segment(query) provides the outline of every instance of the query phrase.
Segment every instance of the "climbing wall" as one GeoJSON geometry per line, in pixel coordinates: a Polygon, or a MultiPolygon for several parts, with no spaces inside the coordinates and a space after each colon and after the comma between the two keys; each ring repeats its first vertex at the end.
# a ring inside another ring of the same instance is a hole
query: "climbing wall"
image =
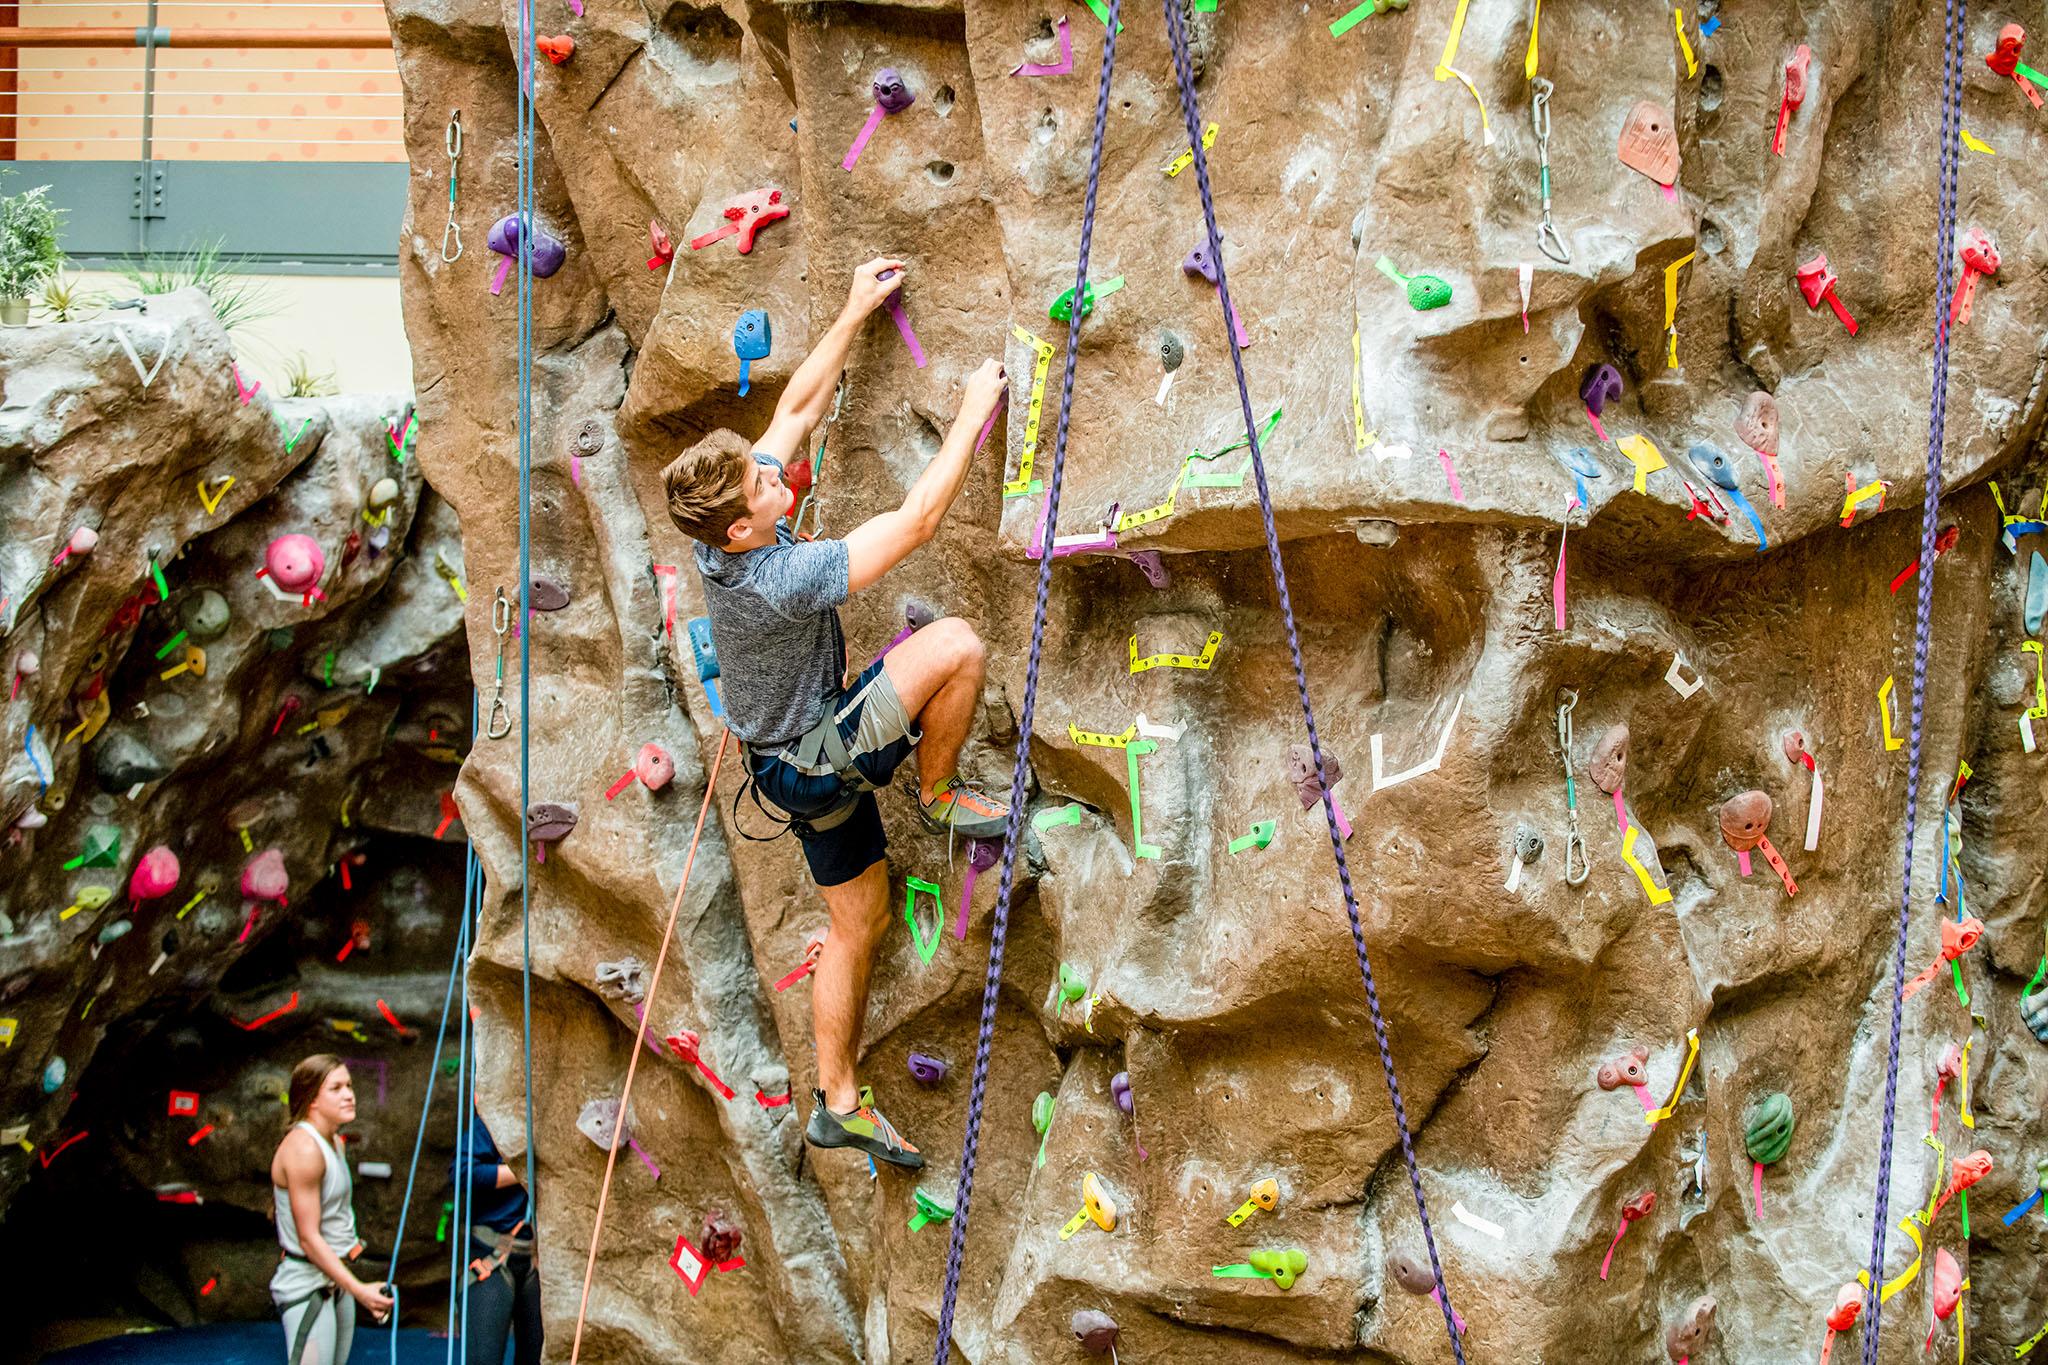
{"type": "MultiPolygon", "coordinates": [[[[1059,526],[1041,527],[1068,328],[1047,313],[1072,282],[1104,25],[1089,3],[549,4],[535,68],[539,226],[563,251],[535,298],[530,701],[507,735],[473,750],[457,795],[489,875],[476,984],[485,1110],[508,1153],[523,1146],[521,970],[530,953],[542,1261],[552,1352],[574,1331],[605,1154],[577,1120],[619,1096],[631,1049],[644,1047],[588,1303],[584,1358],[609,1361],[924,1360],[933,1345],[995,876],[962,905],[972,852],[928,839],[886,794],[897,915],[878,962],[862,1076],[931,1162],[916,1180],[801,1147],[812,1070],[806,948],[825,920],[795,848],[745,808],[686,626],[699,612],[689,547],[662,511],[658,469],[719,426],[754,434],[863,259],[904,256],[903,326],[877,314],[855,345],[817,491],[827,535],[895,504],[938,445],[973,367],[1001,355],[1011,402],[938,540],[845,611],[856,662],[925,608],[968,618],[989,643],[990,681],[966,767],[1001,787],[1021,708],[1035,553],[1056,552],[1032,772],[955,1343],[974,1362],[1077,1359],[1076,1311],[1113,1317],[1127,1359],[1448,1359],[1376,1049],[1295,699],[1224,328],[1238,327],[1310,680],[1438,1246],[1471,1359],[1778,1361],[1813,1358],[1869,1249],[1901,864],[1931,336],[1943,11],[1930,3],[1546,7],[1432,0],[1361,16],[1347,3],[1201,5],[1187,15],[1236,320],[1218,306],[1160,13],[1132,3],[1117,51],[1059,526]],[[658,992],[644,991],[712,770],[717,787],[658,992]],[[742,398],[734,326],[754,308],[773,329],[742,398]],[[521,800],[549,811],[545,860],[520,869],[521,800]],[[1121,1216],[1062,1238],[1090,1175],[1121,1216]],[[674,782],[620,782],[650,742],[674,757],[674,782]],[[719,1227],[738,1228],[740,1266],[699,1259],[719,1227]]],[[[1954,335],[1908,968],[1935,967],[1903,1015],[1884,1359],[1906,1360],[1933,1308],[1946,1349],[2005,1360],[2048,1316],[2040,1212],[2000,1220],[2036,1189],[2048,1060],[2020,1004],[2042,952],[2044,759],[2036,753],[2043,519],[2038,122],[2027,83],[1986,64],[2010,15],[1985,9],[1966,31],[1960,207],[1972,310],[1954,335]]],[[[519,596],[514,292],[487,237],[516,204],[517,11],[392,3],[415,178],[402,250],[427,473],[462,518],[472,674],[519,709],[518,647],[492,632],[493,598],[519,596]],[[469,246],[449,260],[449,122],[465,132],[452,213],[469,246]]]]}
{"type": "MultiPolygon", "coordinates": [[[[362,1163],[404,1169],[431,1063],[419,1040],[443,1002],[461,895],[460,828],[440,812],[466,748],[468,691],[457,656],[461,547],[455,514],[420,478],[403,394],[279,400],[239,374],[231,342],[200,292],[150,296],[146,310],[0,331],[0,656],[7,690],[0,729],[0,1202],[11,1230],[0,1259],[26,1351],[38,1326],[59,1315],[136,1316],[158,1323],[265,1316],[276,1253],[266,1166],[286,1123],[280,1101],[293,1063],[319,1050],[350,1057],[362,1106],[353,1144],[365,1227],[394,1226],[401,1192],[362,1163]]],[[[445,1180],[432,1169],[421,1193],[429,1233],[445,1180]]]]}

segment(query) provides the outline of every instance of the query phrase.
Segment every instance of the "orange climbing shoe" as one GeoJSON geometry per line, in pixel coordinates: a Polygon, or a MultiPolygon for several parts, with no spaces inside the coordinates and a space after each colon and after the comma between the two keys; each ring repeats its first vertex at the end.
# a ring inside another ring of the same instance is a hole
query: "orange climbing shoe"
{"type": "Polygon", "coordinates": [[[956,775],[938,787],[930,803],[919,798],[920,812],[928,828],[936,832],[949,832],[969,839],[995,839],[1003,836],[1009,813],[1008,807],[966,784],[956,775]]]}
{"type": "Polygon", "coordinates": [[[830,1109],[821,1090],[814,1090],[814,1108],[806,1129],[806,1140],[813,1146],[824,1148],[853,1147],[883,1162],[911,1170],[921,1169],[924,1163],[922,1156],[875,1107],[871,1087],[861,1087],[858,1108],[842,1115],[830,1109]]]}

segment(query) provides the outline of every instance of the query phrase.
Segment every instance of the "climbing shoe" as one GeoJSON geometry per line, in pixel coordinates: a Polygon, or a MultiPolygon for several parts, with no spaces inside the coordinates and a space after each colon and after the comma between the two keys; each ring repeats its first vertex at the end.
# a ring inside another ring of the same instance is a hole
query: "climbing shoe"
{"type": "Polygon", "coordinates": [[[1005,805],[981,793],[962,781],[957,774],[937,788],[930,802],[919,799],[920,812],[927,827],[936,832],[948,832],[968,839],[998,839],[1004,834],[1009,812],[1005,805]]]}
{"type": "Polygon", "coordinates": [[[909,1170],[920,1170],[924,1164],[922,1156],[875,1107],[871,1087],[862,1087],[859,1093],[859,1107],[851,1113],[839,1114],[830,1109],[821,1090],[814,1090],[814,1108],[806,1130],[806,1140],[810,1145],[821,1148],[855,1148],[878,1160],[909,1170]]]}

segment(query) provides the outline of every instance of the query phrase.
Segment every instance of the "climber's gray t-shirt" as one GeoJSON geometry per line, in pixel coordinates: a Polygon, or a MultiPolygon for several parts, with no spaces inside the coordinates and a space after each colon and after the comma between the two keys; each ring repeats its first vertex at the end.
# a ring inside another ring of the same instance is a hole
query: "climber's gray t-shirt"
{"type": "MultiPolygon", "coordinates": [[[[840,690],[844,667],[844,641],[836,608],[849,597],[849,558],[847,546],[840,540],[796,541],[786,520],[777,522],[777,544],[735,554],[699,542],[696,552],[718,662],[728,725],[736,737],[759,750],[774,750],[799,738],[824,716],[828,699],[840,690]]],[[[757,454],[758,461],[780,468],[771,458],[757,454]]]]}

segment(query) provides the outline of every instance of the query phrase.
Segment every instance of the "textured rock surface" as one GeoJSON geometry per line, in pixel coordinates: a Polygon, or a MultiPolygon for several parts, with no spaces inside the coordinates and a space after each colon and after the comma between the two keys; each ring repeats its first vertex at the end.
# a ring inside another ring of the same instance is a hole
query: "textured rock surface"
{"type": "MultiPolygon", "coordinates": [[[[1906,751],[1883,743],[1878,689],[1893,674],[1904,730],[1912,656],[1912,592],[1887,589],[1919,543],[1941,12],[1929,4],[1724,5],[1687,73],[1668,11],[1554,4],[1543,14],[1542,69],[1556,83],[1549,154],[1568,267],[1538,253],[1525,6],[1473,5],[1458,68],[1479,86],[1496,136],[1456,80],[1435,81],[1450,5],[1418,5],[1331,38],[1339,6],[1224,5],[1191,21],[1255,409],[1325,745],[1351,773],[1337,793],[1417,1150],[1472,1359],[1646,1360],[1703,1294],[1719,1304],[1699,1362],[1804,1360],[1869,1251],[1906,751]],[[1680,192],[1671,198],[1616,160],[1617,137],[1643,99],[1676,113],[1680,192]],[[1721,808],[1760,789],[1798,887],[1739,873],[1721,808]],[[1604,428],[1652,441],[1669,465],[1632,491],[1620,445],[1597,440],[1578,400],[1581,377],[1602,362],[1626,387],[1604,428]],[[1654,903],[1625,863],[1606,795],[1587,778],[1598,737],[1631,727],[1625,794],[1654,903]],[[1647,1047],[1661,1102],[1676,1083],[1691,1028],[1701,1055],[1675,1114],[1653,1129],[1600,1064],[1647,1047]],[[1591,878],[1567,886],[1557,690],[1576,687],[1576,775],[1591,878]],[[1744,1128],[1756,1102],[1791,1098],[1798,1128],[1752,1208],[1744,1128]],[[1733,424],[1759,389],[1775,393],[1782,508],[1733,424]],[[1824,251],[1861,330],[1807,310],[1794,269],[1824,251]],[[1815,54],[1782,160],[1769,153],[1784,60],[1800,42],[1815,54]],[[1586,446],[1599,476],[1571,514],[1568,619],[1551,620],[1560,523],[1586,446]],[[1809,784],[1780,737],[1802,731],[1827,784],[1816,851],[1802,848],[1809,784]],[[1770,539],[1760,557],[1748,517],[1687,513],[1729,469],[1770,539]],[[1412,312],[1375,260],[1451,283],[1450,304],[1412,312]],[[1597,1278],[1620,1208],[1647,1188],[1660,1200],[1597,1278]],[[1519,831],[1546,841],[1515,890],[1503,889],[1519,831]],[[1666,367],[1666,276],[1676,272],[1677,368],[1666,367]],[[1845,487],[1892,486],[1839,525],[1845,487]],[[1505,1229],[1497,1241],[1450,1215],[1453,1202],[1505,1229]],[[1374,771],[1442,766],[1376,792],[1374,771]]],[[[668,526],[656,472],[681,445],[716,426],[765,426],[781,382],[838,307],[851,267],[883,251],[910,260],[904,302],[930,361],[916,370],[886,319],[855,350],[821,485],[837,534],[893,503],[936,447],[961,380],[1000,349],[1013,376],[1010,413],[937,542],[846,613],[857,660],[892,636],[914,596],[973,621],[996,661],[969,767],[999,781],[1020,704],[1039,498],[1003,497],[1018,466],[1033,354],[1013,326],[1066,345],[1045,307],[1071,283],[1102,27],[1079,5],[589,1],[570,64],[538,72],[539,197],[563,271],[538,285],[533,476],[534,572],[570,589],[565,610],[534,619],[529,799],[575,806],[576,828],[525,886],[530,895],[546,1312],[558,1344],[573,1321],[603,1157],[574,1121],[584,1104],[617,1095],[636,1031],[632,1007],[594,984],[601,962],[653,960],[720,733],[664,620],[666,582],[690,547],[668,526]],[[750,252],[688,242],[737,194],[774,186],[793,208],[750,252]],[[841,170],[879,68],[894,67],[917,101],[841,170]],[[731,327],[764,308],[776,343],[741,399],[731,327]],[[677,759],[664,792],[603,793],[646,740],[677,759]],[[1075,71],[1014,79],[1012,66],[1058,59],[1053,21],[1071,22],[1075,71]],[[650,272],[645,224],[657,219],[681,249],[650,272]]],[[[1287,748],[1302,736],[1251,485],[1184,489],[1126,548],[1163,551],[1172,585],[1157,592],[1127,562],[1063,559],[1056,571],[1033,750],[1036,808],[1082,801],[1080,823],[1031,837],[1012,928],[958,1323],[960,1355],[975,1361],[1067,1360],[1074,1310],[1106,1309],[1128,1360],[1445,1358],[1436,1308],[1396,1289],[1386,1258],[1420,1250],[1320,814],[1295,796],[1287,748]],[[1142,764],[1146,859],[1133,862],[1126,756],[1068,733],[1187,724],[1142,764]],[[1308,1251],[1290,1292],[1209,1269],[1279,1245],[1308,1251]],[[1124,1211],[1115,1233],[1058,1240],[1093,1170],[1124,1211]],[[1210,671],[1127,671],[1130,638],[1166,652],[1224,635],[1210,671]],[[1102,997],[1088,1026],[1044,994],[1063,960],[1102,997]],[[1280,1203],[1237,1230],[1223,1223],[1256,1179],[1272,1176],[1280,1203]],[[1031,1100],[1058,1095],[1041,1169],[1031,1100]],[[1257,819],[1278,822],[1264,850],[1224,850],[1257,819]],[[1108,1093],[1126,1068],[1137,1134],[1108,1093]]],[[[808,989],[772,990],[824,922],[795,848],[736,841],[730,762],[647,1024],[698,1031],[729,1104],[673,1057],[642,1059],[634,1131],[666,1176],[621,1165],[592,1293],[586,1357],[609,1361],[917,1360],[928,1356],[946,1229],[906,1230],[914,1182],[801,1150],[806,1104],[764,1108],[752,1092],[809,1087],[808,989]],[[662,1262],[711,1207],[744,1226],[747,1267],[692,1296],[662,1262]]],[[[2027,175],[2031,109],[1971,56],[1962,120],[1996,155],[1963,166],[1961,217],[2001,238],[2003,268],[1956,337],[1944,509],[1962,535],[1937,570],[1911,957],[1937,952],[1940,802],[1966,760],[1960,804],[1969,906],[1989,927],[1963,962],[1983,1021],[1968,1074],[1981,1145],[1998,1163],[1980,1189],[1973,1244],[1946,1211],[1935,1233],[1968,1264],[1973,1352],[1992,1360],[2048,1313],[2037,1220],[2008,1230],[2001,1212],[2033,1189],[2048,1055],[2020,1025],[2019,990],[2039,957],[2044,787],[2038,757],[2022,754],[2024,572],[2001,544],[1988,478],[2030,510],[2039,498],[2041,195],[2027,175]]],[[[515,204],[515,16],[484,3],[391,3],[415,158],[404,287],[424,421],[420,461],[463,520],[472,668],[494,675],[489,600],[517,589],[514,302],[485,290],[495,257],[439,257],[446,189],[440,141],[452,107],[467,129],[461,213],[472,240],[515,204]]],[[[1060,532],[1164,500],[1187,450],[1215,451],[1243,433],[1221,316],[1209,285],[1180,268],[1199,239],[1193,177],[1162,170],[1185,144],[1159,14],[1136,4],[1118,54],[1095,244],[1096,279],[1124,275],[1085,325],[1060,532]],[[1160,348],[1169,333],[1186,354],[1162,409],[1160,348]]],[[[951,1201],[994,878],[984,878],[965,940],[920,967],[908,931],[892,932],[877,971],[863,1074],[931,1160],[921,1184],[951,1201]],[[910,1081],[910,1051],[942,1057],[953,1075],[933,1091],[910,1081]]],[[[509,1151],[519,1146],[520,787],[516,737],[478,746],[458,794],[489,874],[477,982],[485,1108],[509,1151]]],[[[1906,1007],[1893,1218],[1927,1197],[1935,1155],[1918,1141],[1942,1046],[1970,1037],[1970,1014],[1941,981],[1906,1007]]],[[[967,864],[917,833],[885,796],[896,870],[943,886],[950,918],[967,864]]],[[[1893,1301],[1887,1359],[1916,1349],[1930,1276],[1893,1301]]],[[[1989,49],[2001,15],[1973,16],[1968,48],[1989,49]]],[[[1049,474],[1057,362],[1037,475],[1049,474]]]]}
{"type": "MultiPolygon", "coordinates": [[[[426,1081],[426,1049],[405,1049],[376,1009],[379,998],[417,1029],[441,1008],[462,888],[458,852],[424,847],[466,746],[466,681],[452,649],[461,609],[435,558],[461,566],[453,510],[427,490],[412,459],[394,463],[385,431],[403,397],[238,402],[230,347],[203,299],[190,293],[153,299],[147,316],[0,331],[0,657],[13,693],[0,715],[0,1012],[13,1032],[0,1057],[0,1206],[36,1182],[10,1213],[6,1278],[37,1310],[17,1327],[63,1312],[138,1312],[162,1320],[264,1315],[275,1251],[265,1170],[283,1126],[276,1102],[298,1057],[327,1049],[362,1058],[357,1158],[405,1164],[426,1081]],[[273,538],[296,532],[326,547],[320,600],[276,592],[255,575],[273,538]],[[130,878],[145,849],[173,852],[180,875],[166,895],[133,904],[130,878]],[[267,856],[289,877],[282,899],[248,899],[244,873],[267,856]],[[367,519],[372,486],[392,476],[400,492],[376,524],[367,519]],[[81,525],[98,532],[93,551],[50,562],[81,525]],[[198,1193],[205,1206],[158,1205],[151,1194],[198,1193]],[[172,1089],[196,1094],[195,1113],[169,1112],[172,1089]],[[187,661],[188,644],[204,650],[204,668],[162,676],[187,661]],[[119,346],[118,326],[136,348],[147,385],[119,346]],[[254,1032],[235,1027],[296,1004],[254,1032]],[[147,1226],[147,1236],[109,1236],[114,1226],[147,1226]],[[151,556],[170,595],[160,602],[151,556]]],[[[388,1240],[399,1193],[366,1180],[357,1204],[365,1228],[388,1240]]],[[[428,1225],[446,1178],[431,1167],[420,1200],[428,1225]]]]}

